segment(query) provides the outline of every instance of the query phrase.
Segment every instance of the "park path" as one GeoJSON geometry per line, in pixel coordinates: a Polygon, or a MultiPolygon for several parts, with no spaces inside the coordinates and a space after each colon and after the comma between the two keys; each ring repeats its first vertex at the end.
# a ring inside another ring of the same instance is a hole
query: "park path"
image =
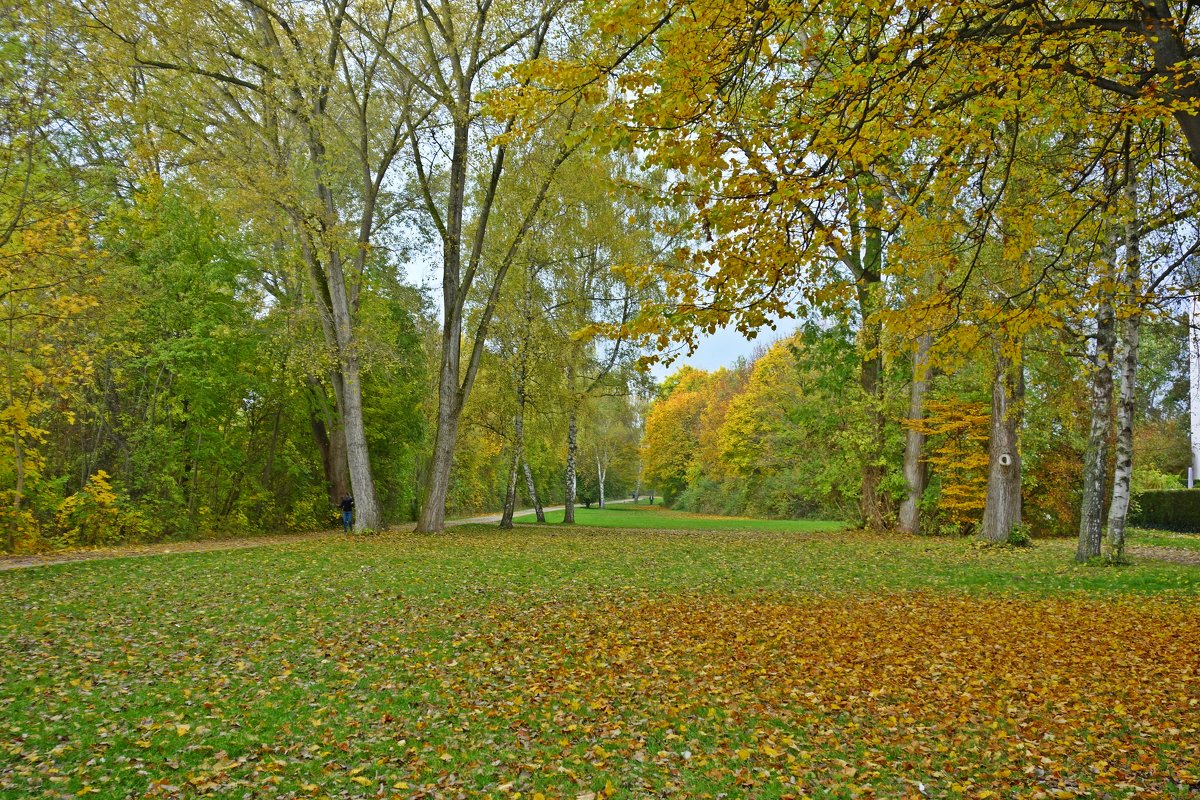
{"type": "MultiPolygon", "coordinates": [[[[498,512],[491,514],[445,521],[447,525],[475,524],[498,524],[503,514],[498,512]]],[[[514,511],[514,518],[534,514],[535,508],[514,511]]],[[[542,508],[546,514],[564,510],[564,506],[558,505],[542,508]]],[[[606,505],[631,502],[631,498],[622,498],[624,499],[607,501],[606,505]]],[[[584,506],[577,504],[578,509],[584,506]]]]}
{"type": "MultiPolygon", "coordinates": [[[[208,540],[185,541],[139,545],[128,545],[106,548],[55,553],[7,556],[0,556],[0,572],[10,570],[90,560],[154,556],[175,553],[206,552],[249,548],[344,536],[342,532],[337,529],[304,533],[208,540]]],[[[499,513],[445,520],[446,527],[470,524],[498,524],[503,514],[499,513]]],[[[515,511],[514,516],[518,517],[534,513],[534,508],[515,511]]],[[[544,507],[546,513],[564,510],[563,505],[544,507]]],[[[396,526],[390,530],[412,531],[415,525],[396,526]]],[[[629,502],[629,498],[609,502],[616,503],[629,502]]]]}

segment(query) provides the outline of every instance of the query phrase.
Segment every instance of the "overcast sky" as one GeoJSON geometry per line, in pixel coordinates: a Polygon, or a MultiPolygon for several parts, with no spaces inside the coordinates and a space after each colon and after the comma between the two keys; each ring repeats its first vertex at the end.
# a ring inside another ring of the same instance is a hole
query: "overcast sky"
{"type": "Polygon", "coordinates": [[[702,370],[711,371],[723,366],[732,366],[739,357],[750,358],[757,348],[768,346],[775,341],[788,335],[795,330],[797,324],[796,320],[784,320],[779,323],[775,330],[764,327],[754,340],[748,340],[741,334],[731,327],[720,329],[714,334],[702,337],[695,353],[690,357],[682,356],[666,367],[661,364],[656,364],[651,371],[655,378],[661,381],[664,377],[685,364],[702,370]]]}

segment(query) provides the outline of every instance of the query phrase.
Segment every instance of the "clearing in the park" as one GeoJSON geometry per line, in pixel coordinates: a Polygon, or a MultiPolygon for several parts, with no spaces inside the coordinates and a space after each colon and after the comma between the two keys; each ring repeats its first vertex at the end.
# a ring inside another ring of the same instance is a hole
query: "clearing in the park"
{"type": "Polygon", "coordinates": [[[461,527],[443,535],[332,536],[247,549],[92,561],[0,573],[0,797],[206,797],[779,798],[1192,797],[1200,783],[1200,569],[1136,556],[1140,547],[1163,542],[1135,532],[1133,566],[1074,565],[1069,541],[1040,542],[1034,549],[980,548],[960,539],[861,534],[820,523],[711,520],[662,510],[617,507],[579,512],[580,527],[461,527]]]}

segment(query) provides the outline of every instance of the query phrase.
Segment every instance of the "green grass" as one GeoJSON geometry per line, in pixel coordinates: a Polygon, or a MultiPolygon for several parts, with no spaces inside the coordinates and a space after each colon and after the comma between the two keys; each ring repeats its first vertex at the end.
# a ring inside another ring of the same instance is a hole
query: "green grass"
{"type": "Polygon", "coordinates": [[[920,780],[932,797],[977,797],[985,787],[1002,787],[1001,796],[1086,786],[1116,798],[1136,794],[1123,784],[1151,786],[1150,796],[1186,796],[1187,776],[1197,769],[1200,691],[1191,671],[1200,660],[1200,568],[1154,561],[1118,568],[1072,564],[1072,542],[1041,543],[1031,550],[977,549],[966,541],[862,534],[791,523],[715,519],[616,506],[579,513],[593,528],[468,526],[444,535],[339,536],[254,549],[87,562],[0,573],[0,797],[347,797],[596,797],[801,797],[901,797],[920,780]],[[747,526],[751,530],[669,533],[647,529],[655,519],[675,530],[703,523],[747,526]],[[1113,709],[1124,703],[1140,715],[1112,727],[1113,709]],[[629,530],[603,529],[616,518],[629,530]]]}
{"type": "Polygon", "coordinates": [[[1145,545],[1190,550],[1200,550],[1200,534],[1180,533],[1168,531],[1136,528],[1129,529],[1128,540],[1129,545],[1145,545]]]}
{"type": "MultiPolygon", "coordinates": [[[[660,505],[648,506],[644,498],[639,505],[624,503],[611,503],[606,509],[579,507],[575,509],[576,524],[582,527],[640,529],[724,531],[766,531],[778,533],[795,533],[838,530],[845,527],[845,523],[823,520],[766,520],[738,517],[693,514],[666,509],[660,505]]],[[[560,523],[564,515],[562,510],[545,514],[548,523],[560,523]]],[[[533,514],[515,518],[517,523],[535,523],[537,518],[533,514]]]]}

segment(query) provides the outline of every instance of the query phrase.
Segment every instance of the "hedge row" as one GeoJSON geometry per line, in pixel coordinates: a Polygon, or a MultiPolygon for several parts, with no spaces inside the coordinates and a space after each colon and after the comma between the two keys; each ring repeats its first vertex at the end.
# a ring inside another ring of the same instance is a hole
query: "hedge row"
{"type": "Polygon", "coordinates": [[[1136,497],[1138,509],[1131,516],[1131,522],[1139,526],[1183,532],[1193,532],[1200,533],[1200,489],[1182,489],[1178,490],[1146,491],[1136,497]]]}

